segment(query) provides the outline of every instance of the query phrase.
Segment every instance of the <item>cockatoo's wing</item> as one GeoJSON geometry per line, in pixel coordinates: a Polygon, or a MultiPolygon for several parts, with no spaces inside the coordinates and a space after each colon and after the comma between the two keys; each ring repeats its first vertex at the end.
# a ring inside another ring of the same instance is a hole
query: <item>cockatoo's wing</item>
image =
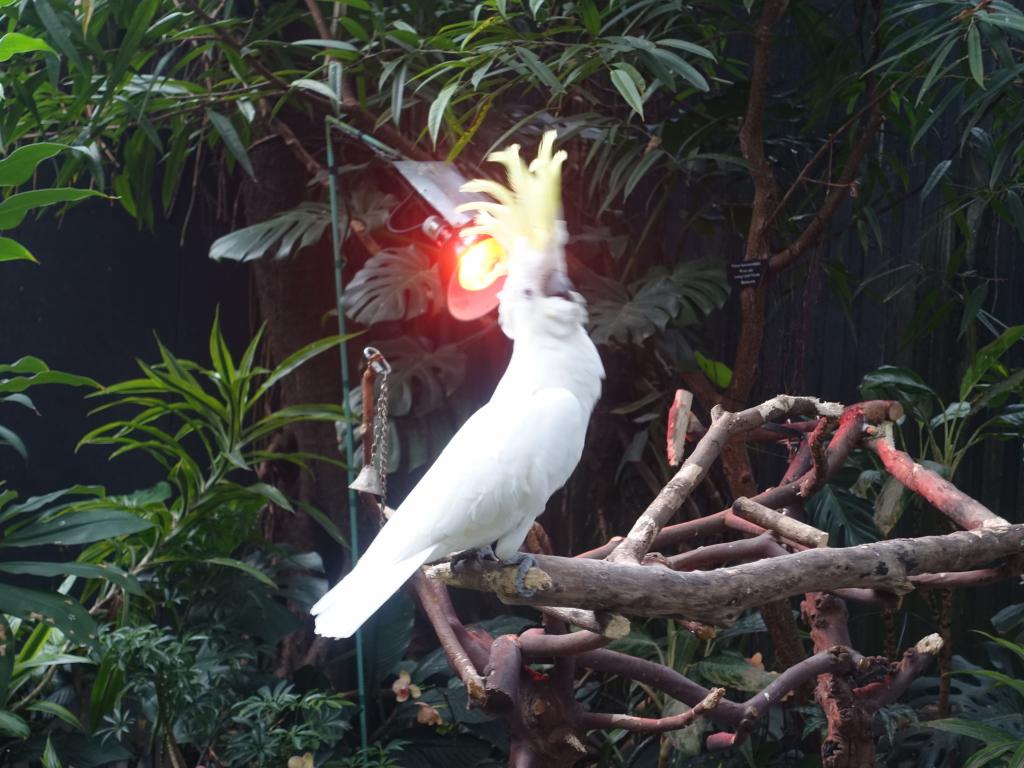
{"type": "Polygon", "coordinates": [[[424,563],[458,551],[479,548],[499,540],[499,550],[511,549],[513,554],[552,493],[563,485],[580,459],[589,413],[570,390],[550,387],[519,398],[487,403],[466,422],[374,540],[351,573],[323,597],[313,608],[318,634],[348,638],[424,563]]]}

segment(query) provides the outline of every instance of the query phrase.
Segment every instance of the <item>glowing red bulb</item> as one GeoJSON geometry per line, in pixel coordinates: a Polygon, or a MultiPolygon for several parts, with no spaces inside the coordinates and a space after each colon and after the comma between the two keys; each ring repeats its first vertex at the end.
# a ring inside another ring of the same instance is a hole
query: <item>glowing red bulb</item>
{"type": "Polygon", "coordinates": [[[447,292],[449,311],[458,320],[471,320],[481,317],[496,307],[498,302],[497,296],[507,274],[507,253],[495,239],[486,237],[468,241],[456,236],[454,240],[454,256],[457,262],[447,292]]]}

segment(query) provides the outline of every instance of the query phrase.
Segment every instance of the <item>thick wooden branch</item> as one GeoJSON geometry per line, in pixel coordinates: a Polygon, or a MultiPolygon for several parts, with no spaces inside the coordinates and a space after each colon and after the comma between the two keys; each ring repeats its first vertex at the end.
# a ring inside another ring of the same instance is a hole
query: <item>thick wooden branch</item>
{"type": "Polygon", "coordinates": [[[459,676],[465,685],[470,698],[478,702],[486,701],[486,693],[484,681],[463,645],[460,641],[440,599],[440,592],[444,591],[444,586],[426,579],[421,572],[416,572],[410,583],[412,588],[437,635],[450,666],[459,676]]]}
{"type": "Polygon", "coordinates": [[[805,523],[796,520],[750,499],[740,497],[734,503],[732,509],[739,516],[764,528],[771,530],[784,537],[808,547],[823,547],[828,545],[828,533],[805,523]]]}
{"type": "Polygon", "coordinates": [[[717,625],[727,625],[735,621],[743,610],[793,595],[853,587],[869,587],[901,595],[913,589],[911,575],[974,569],[1007,557],[1024,553],[1024,524],[1002,528],[986,527],[946,535],[884,541],[841,549],[810,549],[781,557],[710,571],[676,572],[660,566],[644,566],[586,559],[536,556],[538,567],[545,575],[545,587],[528,599],[488,574],[494,568],[483,564],[470,564],[454,574],[446,563],[429,568],[429,577],[460,587],[496,592],[499,598],[511,604],[571,606],[633,615],[683,617],[717,625]]]}
{"type": "Polygon", "coordinates": [[[577,654],[601,648],[609,643],[611,639],[600,634],[584,630],[563,634],[548,634],[542,629],[535,628],[527,630],[521,634],[519,640],[523,654],[528,657],[535,658],[552,658],[577,654]]]}
{"type": "Polygon", "coordinates": [[[969,530],[985,527],[1006,527],[1009,522],[960,490],[935,472],[915,462],[908,454],[895,448],[890,436],[884,434],[878,439],[872,440],[867,443],[881,459],[886,469],[909,490],[923,497],[960,527],[969,530]]]}
{"type": "Polygon", "coordinates": [[[735,413],[719,411],[713,414],[713,423],[706,434],[680,468],[636,522],[628,535],[607,558],[613,562],[638,563],[649,550],[658,533],[678,510],[705,476],[731,436],[788,416],[805,415],[839,416],[842,411],[841,405],[825,403],[814,398],[780,395],[760,405],[735,413]]]}
{"type": "Polygon", "coordinates": [[[581,725],[587,729],[614,729],[619,728],[642,733],[661,733],[686,727],[699,717],[716,707],[724,697],[725,689],[716,687],[703,700],[687,711],[671,716],[660,718],[648,718],[622,714],[583,712],[580,717],[581,725]]]}
{"type": "Polygon", "coordinates": [[[850,188],[860,170],[860,166],[872,145],[884,121],[884,116],[880,107],[880,101],[875,99],[874,88],[868,95],[870,107],[867,118],[862,126],[838,179],[832,184],[823,204],[811,221],[794,242],[782,250],[772,255],[769,260],[769,267],[772,272],[778,272],[786,268],[805,252],[819,241],[844,200],[850,195],[850,188]]]}
{"type": "Polygon", "coordinates": [[[876,711],[897,701],[909,687],[911,683],[929,667],[942,650],[944,640],[937,634],[932,634],[927,636],[905,652],[902,659],[894,665],[894,669],[886,681],[853,691],[858,696],[861,705],[872,711],[876,711]]]}
{"type": "Polygon", "coordinates": [[[742,562],[786,555],[788,551],[781,546],[771,534],[763,534],[757,537],[704,546],[693,550],[669,557],[666,562],[673,570],[686,571],[704,569],[710,566],[718,566],[728,562],[742,562]]]}
{"type": "MultiPolygon", "coordinates": [[[[849,675],[833,672],[818,676],[815,687],[815,696],[825,714],[828,731],[822,746],[822,764],[830,768],[858,768],[874,765],[875,744],[872,729],[872,713],[859,706],[854,695],[854,687],[849,675]]],[[[801,604],[803,616],[810,628],[812,640],[817,651],[838,644],[849,644],[848,613],[844,602],[835,596],[811,592],[801,604]]],[[[867,660],[862,658],[860,667],[864,670],[868,665],[867,660]]]]}

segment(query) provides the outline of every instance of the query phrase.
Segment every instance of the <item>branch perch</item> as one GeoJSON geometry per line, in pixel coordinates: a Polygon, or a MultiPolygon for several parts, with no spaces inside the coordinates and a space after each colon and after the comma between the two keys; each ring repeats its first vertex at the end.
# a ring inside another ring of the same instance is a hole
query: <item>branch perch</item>
{"type": "MultiPolygon", "coordinates": [[[[793,595],[852,587],[869,587],[899,594],[913,590],[912,576],[936,572],[969,570],[1024,551],[1024,524],[1000,528],[988,527],[936,536],[890,540],[841,549],[820,548],[712,571],[675,572],[664,568],[578,558],[536,556],[537,564],[550,581],[550,588],[526,599],[511,590],[498,592],[498,598],[509,604],[569,606],[623,613],[629,615],[683,617],[717,625],[728,625],[735,621],[743,610],[793,595]]],[[[494,590],[485,565],[472,563],[454,574],[446,563],[428,568],[428,577],[455,586],[490,592],[494,590]]]]}

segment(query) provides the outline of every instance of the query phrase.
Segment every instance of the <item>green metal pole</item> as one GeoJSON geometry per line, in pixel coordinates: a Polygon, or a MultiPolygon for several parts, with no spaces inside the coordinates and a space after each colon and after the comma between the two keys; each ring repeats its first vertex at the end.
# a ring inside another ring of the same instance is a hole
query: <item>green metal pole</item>
{"type": "MultiPolygon", "coordinates": [[[[346,333],[345,315],[342,302],[343,284],[342,233],[338,205],[337,176],[330,124],[326,123],[325,128],[332,230],[332,251],[333,257],[338,331],[343,337],[346,333]]],[[[348,482],[349,486],[354,479],[354,445],[352,429],[353,420],[349,400],[350,383],[346,344],[344,340],[339,344],[343,409],[349,420],[349,428],[345,430],[345,450],[348,482]]],[[[362,630],[358,630],[355,635],[359,713],[360,741],[365,762],[368,743],[367,704],[367,694],[365,685],[363,635],[362,630]]],[[[350,546],[353,566],[359,558],[357,503],[356,492],[349,487],[348,494],[350,546]]]]}

